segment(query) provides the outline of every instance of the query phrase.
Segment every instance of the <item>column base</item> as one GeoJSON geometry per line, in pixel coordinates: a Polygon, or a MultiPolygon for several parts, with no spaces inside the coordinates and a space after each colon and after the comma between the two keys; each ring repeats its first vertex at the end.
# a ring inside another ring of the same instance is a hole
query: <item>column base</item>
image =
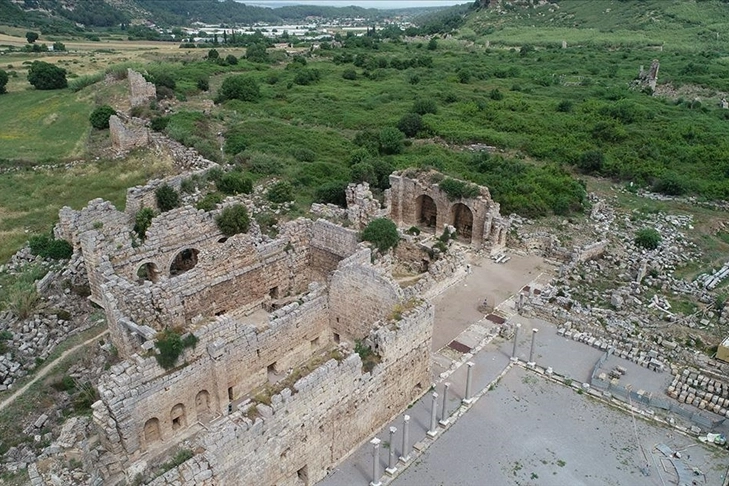
{"type": "Polygon", "coordinates": [[[534,362],[528,362],[527,365],[528,368],[534,368],[536,367],[536,363],[534,362]]]}
{"type": "Polygon", "coordinates": [[[374,481],[369,483],[369,486],[382,486],[382,482],[378,480],[379,481],[375,482],[374,481]]]}
{"type": "Polygon", "coordinates": [[[431,438],[436,436],[438,434],[438,430],[436,428],[435,430],[431,430],[427,431],[426,435],[431,438]]]}
{"type": "Polygon", "coordinates": [[[519,358],[517,357],[511,357],[510,360],[512,363],[517,363],[519,360],[519,358]]]}
{"type": "Polygon", "coordinates": [[[386,468],[385,471],[388,475],[392,476],[397,472],[397,468],[395,467],[391,468],[386,468]]]}
{"type": "Polygon", "coordinates": [[[410,460],[411,459],[409,455],[407,456],[400,456],[399,458],[399,462],[401,462],[403,464],[407,464],[410,460]]]}
{"type": "Polygon", "coordinates": [[[439,420],[439,425],[443,427],[446,427],[450,424],[449,419],[439,420]]]}
{"type": "Polygon", "coordinates": [[[462,400],[462,404],[469,405],[473,403],[474,402],[474,398],[470,398],[468,399],[464,399],[462,400]]]}

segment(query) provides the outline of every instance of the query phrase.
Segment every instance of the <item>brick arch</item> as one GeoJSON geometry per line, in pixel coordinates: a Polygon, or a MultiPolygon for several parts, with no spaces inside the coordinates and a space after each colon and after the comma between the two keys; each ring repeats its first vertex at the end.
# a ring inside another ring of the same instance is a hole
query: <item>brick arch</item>
{"type": "Polygon", "coordinates": [[[142,263],[137,267],[137,271],[135,273],[135,277],[138,283],[142,283],[145,281],[149,281],[155,283],[159,281],[160,271],[156,263],[150,260],[142,263]]]}

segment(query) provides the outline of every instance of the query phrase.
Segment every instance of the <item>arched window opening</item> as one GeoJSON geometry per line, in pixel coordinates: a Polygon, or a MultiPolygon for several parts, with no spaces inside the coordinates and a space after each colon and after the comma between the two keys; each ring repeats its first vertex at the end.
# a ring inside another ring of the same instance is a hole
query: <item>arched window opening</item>
{"type": "Polygon", "coordinates": [[[152,262],[146,262],[139,267],[136,274],[138,279],[138,283],[142,284],[145,281],[150,281],[154,283],[158,281],[159,276],[159,272],[157,266],[152,262]]]}
{"type": "Polygon", "coordinates": [[[143,431],[144,437],[145,446],[148,446],[156,442],[161,440],[161,437],[159,421],[157,418],[151,418],[145,423],[143,431]]]}
{"type": "Polygon", "coordinates": [[[183,404],[179,403],[172,408],[170,415],[170,418],[172,426],[172,430],[175,431],[180,429],[186,427],[186,421],[185,408],[183,404]]]}
{"type": "Polygon", "coordinates": [[[469,207],[462,203],[457,203],[452,208],[451,223],[456,229],[458,238],[466,241],[470,243],[472,238],[473,224],[473,213],[469,207]]]}
{"type": "Polygon", "coordinates": [[[437,207],[433,199],[429,196],[425,195],[421,195],[416,200],[416,220],[418,225],[435,230],[437,221],[437,207]]]}
{"type": "Polygon", "coordinates": [[[199,250],[195,249],[185,249],[177,254],[170,267],[170,276],[173,277],[180,275],[190,270],[196,266],[198,262],[198,258],[199,250]]]}

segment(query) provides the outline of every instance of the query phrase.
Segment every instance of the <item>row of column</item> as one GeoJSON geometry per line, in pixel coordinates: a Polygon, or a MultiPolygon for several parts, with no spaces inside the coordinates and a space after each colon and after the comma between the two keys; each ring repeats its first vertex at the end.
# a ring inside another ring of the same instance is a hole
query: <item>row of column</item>
{"type": "MultiPolygon", "coordinates": [[[[435,437],[438,432],[438,425],[445,427],[449,424],[449,415],[447,409],[448,390],[452,384],[446,382],[443,387],[442,406],[440,420],[438,420],[438,393],[434,391],[432,396],[430,429],[426,432],[428,437],[435,437]]],[[[410,416],[406,414],[403,418],[401,454],[398,461],[405,464],[410,460],[411,448],[409,434],[410,416]]],[[[372,475],[373,479],[369,486],[381,486],[380,459],[379,447],[382,441],[378,438],[373,438],[370,442],[373,447],[373,464],[372,475]]],[[[389,447],[388,466],[384,471],[391,476],[397,471],[397,462],[394,444],[397,428],[392,425],[389,429],[389,447]]],[[[466,392],[462,401],[465,405],[472,403],[473,399],[471,395],[473,362],[467,362],[466,392]]]]}
{"type": "MultiPolygon", "coordinates": [[[[536,337],[538,330],[537,328],[532,328],[532,336],[530,348],[529,360],[527,365],[533,367],[536,365],[534,358],[535,345],[536,337]]],[[[517,323],[515,328],[511,360],[515,361],[518,359],[516,355],[517,345],[519,333],[521,327],[521,323],[517,323]]]]}

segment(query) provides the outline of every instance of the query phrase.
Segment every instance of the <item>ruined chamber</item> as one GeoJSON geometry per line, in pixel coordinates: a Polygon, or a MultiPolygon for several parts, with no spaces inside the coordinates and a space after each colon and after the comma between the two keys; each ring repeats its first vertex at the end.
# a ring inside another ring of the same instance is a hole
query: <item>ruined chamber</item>
{"type": "MultiPolygon", "coordinates": [[[[155,216],[143,241],[133,236],[134,215],[141,206],[154,207],[154,190],[162,181],[129,190],[125,212],[116,210],[110,203],[95,199],[81,211],[62,208],[56,236],[67,238],[83,255],[88,271],[92,300],[104,308],[112,340],[123,360],[104,375],[98,386],[101,399],[92,406],[103,450],[97,463],[107,485],[149,477],[151,468],[180,449],[191,452],[192,457],[155,479],[151,484],[222,485],[226,484],[289,485],[312,484],[429,388],[433,309],[428,303],[406,297],[389,275],[371,264],[370,251],[359,244],[356,232],[323,220],[299,219],[282,225],[276,239],[244,233],[226,239],[213,222],[218,210],[205,213],[188,206],[155,216]],[[187,346],[171,366],[164,368],[158,363],[156,343],[172,329],[187,346]]],[[[172,177],[163,183],[178,186],[181,181],[172,177]]]]}

